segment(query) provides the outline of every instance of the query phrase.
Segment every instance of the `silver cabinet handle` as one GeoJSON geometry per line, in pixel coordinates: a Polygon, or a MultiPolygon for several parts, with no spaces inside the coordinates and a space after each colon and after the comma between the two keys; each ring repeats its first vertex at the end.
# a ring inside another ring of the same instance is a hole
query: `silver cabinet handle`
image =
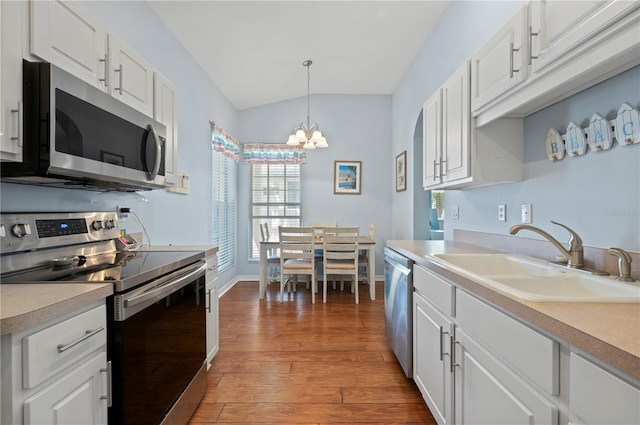
{"type": "Polygon", "coordinates": [[[440,361],[444,361],[444,356],[449,356],[449,353],[444,353],[444,348],[443,350],[444,342],[444,335],[449,335],[449,332],[444,332],[444,330],[442,326],[439,327],[440,337],[440,349],[439,347],[440,353],[440,361]]]}
{"type": "Polygon", "coordinates": [[[450,361],[451,359],[450,366],[450,372],[453,373],[455,367],[461,367],[461,365],[460,364],[455,362],[455,345],[461,343],[452,338],[451,337],[450,344],[450,361]]]}
{"type": "Polygon", "coordinates": [[[119,74],[118,78],[119,82],[119,87],[116,87],[115,90],[119,91],[119,94],[122,95],[123,75],[122,77],[123,71],[123,69],[122,64],[120,64],[118,69],[115,69],[114,72],[118,72],[119,74]]]}
{"type": "Polygon", "coordinates": [[[104,78],[99,78],[99,81],[103,82],[104,86],[107,87],[107,72],[108,74],[107,61],[108,56],[106,53],[104,59],[99,59],[99,62],[102,62],[104,65],[103,69],[104,73],[104,78]]]}
{"type": "Polygon", "coordinates": [[[23,103],[18,101],[18,108],[10,110],[12,116],[15,114],[17,117],[16,123],[17,135],[15,136],[11,136],[10,139],[18,142],[18,146],[22,148],[23,136],[22,131],[23,109],[23,103]]]}
{"type": "Polygon", "coordinates": [[[94,330],[86,330],[84,335],[71,342],[67,344],[61,344],[57,346],[58,353],[63,353],[63,352],[84,341],[90,338],[100,332],[104,330],[104,326],[102,326],[94,330]]]}
{"type": "Polygon", "coordinates": [[[533,59],[537,59],[539,57],[537,56],[533,56],[533,38],[534,36],[538,36],[539,34],[538,32],[534,33],[532,30],[531,24],[528,28],[528,35],[529,51],[529,55],[528,64],[531,65],[533,59]]]}
{"type": "Polygon", "coordinates": [[[207,312],[210,313],[212,312],[211,296],[212,290],[209,290],[207,293],[208,299],[207,297],[208,303],[207,308],[207,312]]]}
{"type": "Polygon", "coordinates": [[[107,407],[112,407],[112,361],[107,361],[107,367],[103,369],[99,369],[101,373],[106,373],[107,385],[107,394],[100,397],[101,400],[107,400],[107,407]]]}
{"type": "Polygon", "coordinates": [[[443,175],[448,175],[448,169],[443,165],[447,164],[447,159],[449,158],[445,158],[440,160],[440,177],[441,179],[443,175]],[[444,167],[444,172],[443,170],[444,167]]]}
{"type": "Polygon", "coordinates": [[[153,180],[157,177],[160,167],[162,160],[162,147],[159,136],[151,124],[148,127],[148,129],[153,138],[155,146],[155,151],[154,164],[152,169],[147,173],[147,177],[149,180],[153,180]]]}
{"type": "Polygon", "coordinates": [[[513,74],[517,72],[520,72],[520,69],[514,69],[514,65],[513,54],[520,51],[520,48],[516,49],[514,48],[513,43],[512,41],[510,44],[509,60],[510,66],[510,78],[513,78],[513,74]]]}
{"type": "Polygon", "coordinates": [[[434,160],[433,163],[433,168],[434,180],[438,180],[438,174],[436,172],[436,167],[440,164],[435,161],[437,160],[434,160]]]}

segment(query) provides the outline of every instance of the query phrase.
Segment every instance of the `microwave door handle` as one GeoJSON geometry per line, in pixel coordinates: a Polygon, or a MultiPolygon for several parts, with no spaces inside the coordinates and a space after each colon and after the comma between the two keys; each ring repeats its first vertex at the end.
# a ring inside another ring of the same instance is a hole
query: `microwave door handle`
{"type": "Polygon", "coordinates": [[[149,131],[153,138],[155,145],[155,159],[153,167],[151,171],[147,173],[148,180],[154,180],[157,176],[160,168],[162,151],[161,150],[161,143],[159,137],[154,128],[150,123],[149,127],[149,131]]]}

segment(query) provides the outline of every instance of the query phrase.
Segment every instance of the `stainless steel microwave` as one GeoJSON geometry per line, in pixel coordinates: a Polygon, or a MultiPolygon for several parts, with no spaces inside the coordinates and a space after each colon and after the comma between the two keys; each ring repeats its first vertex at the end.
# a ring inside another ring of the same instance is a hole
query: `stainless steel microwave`
{"type": "Polygon", "coordinates": [[[49,63],[23,61],[23,163],[4,162],[0,165],[2,181],[79,189],[132,191],[165,188],[165,147],[166,127],[148,116],[126,105],[108,94],[49,63]]]}

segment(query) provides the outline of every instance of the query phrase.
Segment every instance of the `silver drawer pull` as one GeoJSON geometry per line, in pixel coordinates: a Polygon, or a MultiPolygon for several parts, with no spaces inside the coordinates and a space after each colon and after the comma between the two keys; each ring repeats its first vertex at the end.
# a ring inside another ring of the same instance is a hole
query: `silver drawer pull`
{"type": "Polygon", "coordinates": [[[86,330],[84,335],[73,341],[67,344],[61,344],[57,346],[58,353],[62,353],[67,350],[87,339],[104,330],[104,326],[102,326],[94,330],[86,330]]]}
{"type": "Polygon", "coordinates": [[[112,407],[112,362],[108,360],[106,368],[101,368],[100,371],[102,373],[106,373],[107,385],[107,394],[99,397],[102,400],[107,400],[107,407],[112,407]]]}

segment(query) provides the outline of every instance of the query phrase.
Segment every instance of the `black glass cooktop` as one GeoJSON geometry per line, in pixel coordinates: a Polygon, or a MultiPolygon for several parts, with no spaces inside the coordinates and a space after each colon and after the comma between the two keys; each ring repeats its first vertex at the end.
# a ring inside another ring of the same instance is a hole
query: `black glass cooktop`
{"type": "Polygon", "coordinates": [[[2,275],[2,283],[57,282],[121,282],[133,281],[126,285],[119,284],[115,286],[129,288],[135,285],[146,282],[194,263],[203,257],[203,253],[195,251],[167,251],[163,252],[143,251],[105,253],[87,256],[81,255],[55,258],[42,265],[8,275],[2,275]]]}

